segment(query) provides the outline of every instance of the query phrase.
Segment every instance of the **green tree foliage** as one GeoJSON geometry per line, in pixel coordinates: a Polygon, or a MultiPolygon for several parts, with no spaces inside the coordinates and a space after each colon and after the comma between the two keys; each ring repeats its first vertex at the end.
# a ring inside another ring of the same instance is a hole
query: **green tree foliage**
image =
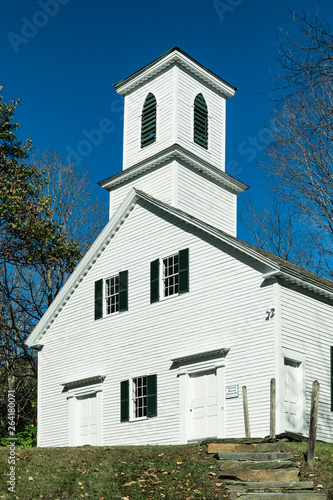
{"type": "Polygon", "coordinates": [[[23,265],[30,263],[40,262],[61,261],[69,272],[73,269],[80,255],[79,246],[74,240],[66,240],[60,226],[49,217],[50,211],[50,197],[43,193],[43,186],[48,182],[43,177],[43,173],[34,166],[28,163],[29,153],[32,147],[30,139],[23,143],[15,134],[20,124],[13,122],[14,111],[20,99],[14,100],[8,104],[4,103],[0,93],[0,257],[3,261],[23,265]]]}

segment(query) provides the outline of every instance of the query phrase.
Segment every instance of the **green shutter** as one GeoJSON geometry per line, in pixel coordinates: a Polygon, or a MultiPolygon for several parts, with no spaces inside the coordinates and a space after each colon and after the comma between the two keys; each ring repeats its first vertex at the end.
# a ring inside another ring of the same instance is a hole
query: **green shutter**
{"type": "Polygon", "coordinates": [[[129,380],[126,380],[121,382],[121,389],[120,393],[121,401],[121,422],[124,422],[129,421],[129,380]]]}
{"type": "Polygon", "coordinates": [[[123,271],[119,273],[119,310],[120,312],[129,310],[128,309],[128,271],[123,271]]]}
{"type": "Polygon", "coordinates": [[[208,149],[208,111],[206,103],[204,98],[201,93],[196,96],[194,103],[194,142],[206,149],[208,149]]]}
{"type": "Polygon", "coordinates": [[[159,301],[159,259],[158,259],[150,263],[150,303],[156,302],[159,301]]]}
{"type": "Polygon", "coordinates": [[[142,112],[141,123],[141,148],[142,148],[156,141],[156,99],[153,94],[149,93],[145,100],[142,112]]]}
{"type": "Polygon", "coordinates": [[[103,279],[101,279],[95,282],[95,320],[102,318],[103,314],[103,279]]]}
{"type": "Polygon", "coordinates": [[[147,416],[150,417],[156,417],[157,415],[157,375],[150,375],[148,376],[147,377],[147,416]]]}
{"type": "Polygon", "coordinates": [[[185,293],[189,291],[189,249],[184,249],[179,252],[179,293],[185,293]]]}
{"type": "Polygon", "coordinates": [[[330,366],[331,384],[331,411],[333,411],[333,346],[331,346],[330,349],[330,366]]]}

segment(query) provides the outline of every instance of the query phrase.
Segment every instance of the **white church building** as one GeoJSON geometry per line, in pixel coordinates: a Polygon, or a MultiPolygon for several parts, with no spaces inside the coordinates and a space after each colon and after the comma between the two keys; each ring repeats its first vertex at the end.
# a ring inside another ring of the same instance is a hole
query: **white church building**
{"type": "Polygon", "coordinates": [[[26,341],[29,346],[38,350],[38,446],[177,444],[197,441],[209,437],[244,437],[242,386],[247,386],[251,435],[259,438],[269,435],[270,409],[270,380],[275,377],[277,390],[277,433],[291,431],[304,434],[308,433],[312,383],[316,378],[320,384],[319,420],[317,438],[333,442],[332,352],[333,348],[333,283],[239,240],[236,235],[237,194],[248,188],[225,172],[226,101],[235,94],[235,88],[176,47],[116,85],[117,92],[125,98],[123,167],[121,172],[101,182],[100,186],[110,192],[110,220],[26,341]]]}

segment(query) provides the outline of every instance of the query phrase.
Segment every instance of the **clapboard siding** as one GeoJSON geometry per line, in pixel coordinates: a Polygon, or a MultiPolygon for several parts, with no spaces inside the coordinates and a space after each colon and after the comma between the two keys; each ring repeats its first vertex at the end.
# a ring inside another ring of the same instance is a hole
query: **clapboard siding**
{"type": "Polygon", "coordinates": [[[224,161],[225,149],[225,100],[220,94],[180,67],[175,66],[166,70],[125,97],[124,120],[124,145],[123,170],[135,164],[164,149],[174,143],[178,143],[198,157],[223,170],[225,169],[224,161]],[[141,148],[141,117],[143,105],[146,97],[151,92],[157,100],[156,141],[148,146],[141,148]],[[208,150],[193,142],[194,108],[194,100],[198,93],[202,93],[206,101],[208,109],[208,150]]]}
{"type": "Polygon", "coordinates": [[[318,380],[320,384],[319,417],[317,435],[318,439],[333,441],[333,415],[330,409],[330,347],[333,343],[332,327],[333,321],[333,311],[332,304],[317,296],[313,296],[307,293],[302,293],[291,288],[281,287],[281,335],[282,347],[296,351],[305,355],[306,403],[306,424],[308,429],[310,412],[312,384],[314,380],[318,380]]]}
{"type": "MultiPolygon", "coordinates": [[[[43,423],[40,433],[40,446],[64,446],[68,437],[68,413],[66,395],[61,392],[63,383],[80,379],[90,375],[107,375],[103,385],[103,444],[180,443],[179,392],[179,381],[174,370],[170,370],[172,359],[182,354],[205,351],[216,348],[231,348],[226,360],[226,384],[244,384],[249,387],[250,405],[254,421],[253,430],[258,436],[267,433],[268,423],[266,386],[272,375],[273,327],[265,321],[265,306],[271,305],[272,291],[270,287],[260,288],[262,280],[260,270],[249,266],[249,261],[199,233],[191,231],[185,226],[175,225],[171,219],[162,217],[142,206],[136,206],[115,237],[77,288],[47,333],[41,357],[41,378],[39,399],[43,401],[41,416],[43,423]],[[150,261],[177,252],[182,248],[190,248],[190,293],[149,304],[149,277],[150,261]],[[158,374],[158,418],[120,424],[119,388],[121,380],[153,373],[158,374]],[[94,281],[125,269],[129,270],[129,311],[94,321],[94,281]],[[265,370],[259,381],[257,370],[259,360],[265,370]],[[244,354],[251,351],[251,357],[244,366],[244,354]],[[253,348],[254,333],[257,346],[253,348]],[[210,283],[205,289],[202,283],[210,283]]],[[[237,402],[226,400],[226,435],[243,435],[241,397],[237,402]]]]}
{"type": "Polygon", "coordinates": [[[225,99],[214,90],[193,76],[186,72],[183,68],[178,68],[178,142],[193,153],[217,167],[225,170],[224,160],[225,144],[225,99]],[[193,130],[194,102],[195,98],[200,92],[204,96],[208,110],[208,150],[193,142],[193,130]]]}
{"type": "Polygon", "coordinates": [[[136,178],[113,188],[110,192],[110,218],[114,213],[125,198],[132,187],[139,189],[152,196],[157,198],[163,202],[171,204],[173,200],[173,162],[171,162],[148,172],[147,174],[136,178]]]}
{"type": "Polygon", "coordinates": [[[164,149],[172,144],[173,124],[173,108],[174,104],[173,93],[174,68],[165,71],[155,78],[146,83],[134,92],[130,93],[125,97],[124,118],[124,146],[123,169],[135,164],[164,149]],[[156,125],[157,123],[156,141],[148,146],[141,148],[141,120],[142,110],[145,99],[150,92],[155,96],[157,103],[157,112],[156,125]]]}
{"type": "Polygon", "coordinates": [[[178,171],[178,208],[179,208],[218,228],[223,230],[230,234],[236,236],[236,195],[209,179],[204,174],[200,174],[190,167],[179,164],[178,171]]]}

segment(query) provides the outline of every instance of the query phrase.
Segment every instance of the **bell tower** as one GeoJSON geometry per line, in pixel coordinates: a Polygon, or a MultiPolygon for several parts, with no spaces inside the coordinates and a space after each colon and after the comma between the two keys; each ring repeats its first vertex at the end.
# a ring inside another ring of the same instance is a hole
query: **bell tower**
{"type": "Polygon", "coordinates": [[[115,85],[117,92],[125,98],[124,116],[123,165],[122,172],[100,183],[101,186],[110,191],[110,217],[132,187],[142,190],[149,194],[231,234],[236,235],[236,195],[248,187],[225,173],[225,120],[226,100],[234,95],[236,89],[204,67],[178,48],[174,47],[164,55],[115,85]]]}

